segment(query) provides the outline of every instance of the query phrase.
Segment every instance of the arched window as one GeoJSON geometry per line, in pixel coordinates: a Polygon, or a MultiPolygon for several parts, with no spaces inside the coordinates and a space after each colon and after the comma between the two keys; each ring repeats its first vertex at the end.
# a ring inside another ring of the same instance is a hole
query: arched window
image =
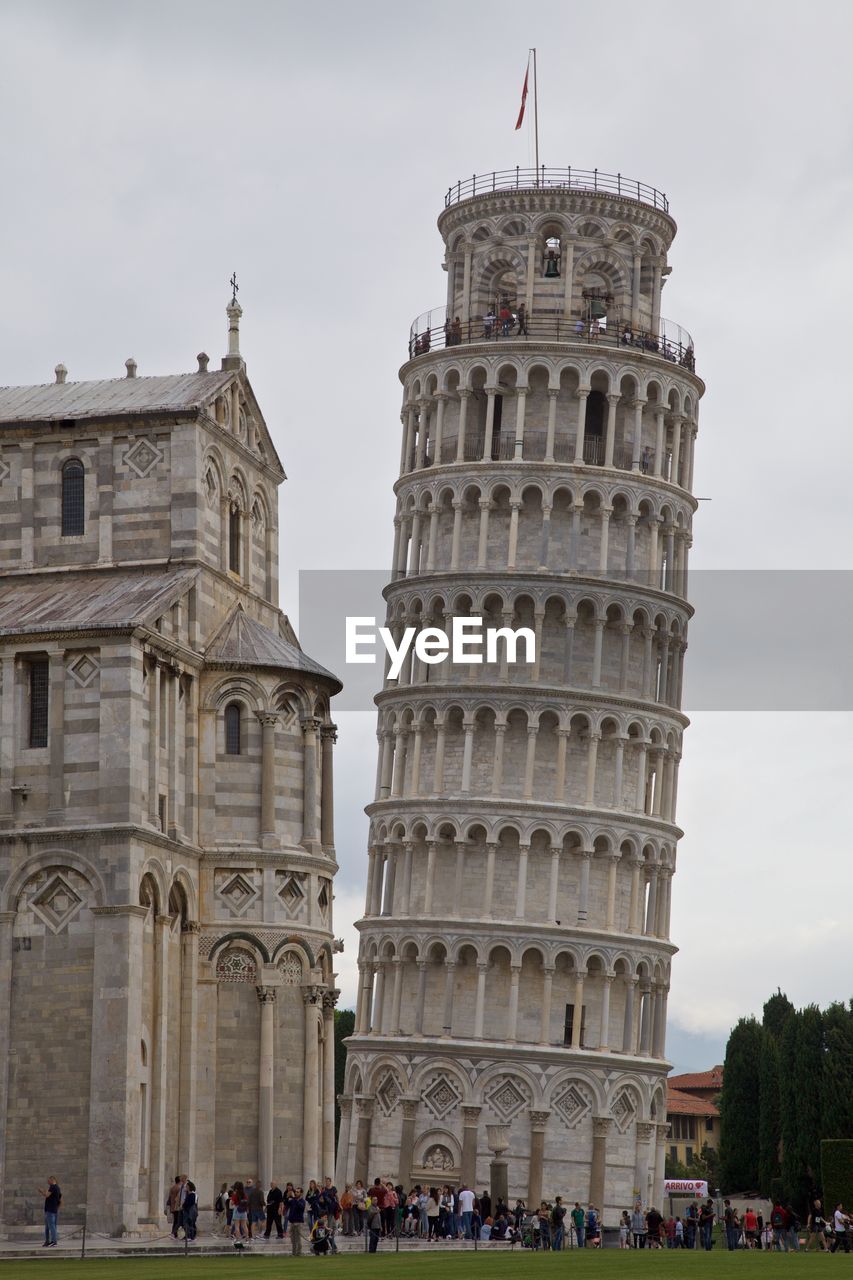
{"type": "Polygon", "coordinates": [[[240,558],[241,525],[240,510],[235,502],[231,502],[229,510],[228,545],[229,549],[229,569],[235,573],[240,574],[240,558]]]}
{"type": "Polygon", "coordinates": [[[83,536],[85,529],[84,470],[82,463],[77,459],[70,459],[63,465],[62,473],[61,520],[61,536],[83,536]]]}
{"type": "Polygon", "coordinates": [[[226,705],[224,716],[225,732],[225,753],[231,755],[240,755],[242,751],[242,708],[237,702],[226,705]]]}

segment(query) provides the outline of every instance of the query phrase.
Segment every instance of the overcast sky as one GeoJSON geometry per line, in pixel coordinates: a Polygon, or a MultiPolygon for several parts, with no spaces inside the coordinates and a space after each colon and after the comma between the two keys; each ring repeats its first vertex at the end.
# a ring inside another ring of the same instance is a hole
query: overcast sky
{"type": "MultiPolygon", "coordinates": [[[[225,350],[227,277],[238,271],[247,367],[290,479],[282,491],[283,606],[294,616],[300,568],[386,568],[392,549],[393,482],[399,457],[400,367],[411,317],[444,301],[441,242],[435,226],[446,188],[460,176],[531,163],[531,136],[513,132],[528,45],[539,49],[541,160],[623,173],[665,190],[679,227],[661,311],[694,333],[698,370],[707,382],[696,454],[696,493],[709,499],[696,514],[691,569],[850,569],[850,356],[853,9],[845,3],[665,3],[610,0],[605,6],[477,0],[428,3],[234,3],[0,2],[2,325],[0,384],[50,381],[61,359],[71,380],[122,375],[132,354],[142,375],[191,371],[202,348],[216,361],[225,350]]],[[[673,969],[669,1050],[678,1067],[699,1069],[721,1059],[728,1028],[780,985],[796,1003],[851,996],[848,812],[851,771],[851,712],[815,710],[738,711],[740,694],[694,715],[681,768],[678,817],[683,827],[671,931],[681,950],[673,969]]],[[[351,1003],[365,859],[366,818],[374,777],[374,715],[350,712],[339,715],[336,923],[348,946],[340,964],[343,1003],[351,1003]]],[[[830,593],[824,611],[801,608],[792,586],[785,642],[802,635],[801,664],[822,666],[821,635],[840,624],[830,593]]],[[[693,648],[710,618],[692,623],[693,648]]]]}

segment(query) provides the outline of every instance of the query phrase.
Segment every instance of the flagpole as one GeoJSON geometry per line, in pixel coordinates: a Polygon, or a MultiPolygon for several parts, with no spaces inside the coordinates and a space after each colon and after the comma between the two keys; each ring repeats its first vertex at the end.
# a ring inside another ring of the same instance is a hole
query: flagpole
{"type": "Polygon", "coordinates": [[[538,97],[536,47],[532,49],[533,56],[534,88],[534,122],[535,144],[536,185],[539,186],[539,142],[538,119],[538,97]]]}

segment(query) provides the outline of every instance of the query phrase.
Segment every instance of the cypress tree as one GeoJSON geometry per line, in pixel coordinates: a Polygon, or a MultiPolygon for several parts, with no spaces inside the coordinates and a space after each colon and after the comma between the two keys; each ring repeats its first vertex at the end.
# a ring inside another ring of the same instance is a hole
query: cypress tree
{"type": "Polygon", "coordinates": [[[799,1164],[798,1150],[797,1111],[798,1104],[796,1078],[796,1066],[799,1014],[793,1013],[784,1024],[779,1044],[780,1118],[781,1146],[781,1173],[785,1199],[793,1199],[797,1196],[799,1164]]]}
{"type": "Polygon", "coordinates": [[[759,1081],[762,1034],[761,1028],[754,1018],[740,1020],[732,1031],[727,1044],[724,1068],[723,1086],[720,1101],[721,1127],[720,1156],[720,1179],[725,1194],[754,1190],[759,1186],[758,1165],[760,1101],[759,1081]]]}
{"type": "Polygon", "coordinates": [[[780,1115],[779,1047],[775,1038],[766,1028],[762,1028],[759,1089],[760,1103],[758,1171],[758,1186],[763,1196],[770,1196],[773,1181],[779,1177],[780,1170],[779,1153],[781,1138],[780,1115]]]}
{"type": "Polygon", "coordinates": [[[783,1031],[788,1018],[796,1012],[793,1004],[778,988],[776,993],[770,997],[763,1007],[763,1026],[775,1039],[777,1043],[781,1041],[783,1031]]]}
{"type": "Polygon", "coordinates": [[[823,1087],[821,1137],[831,1139],[853,1139],[853,1013],[849,1007],[837,1002],[829,1007],[824,1014],[825,1051],[822,1082],[823,1087]]]}

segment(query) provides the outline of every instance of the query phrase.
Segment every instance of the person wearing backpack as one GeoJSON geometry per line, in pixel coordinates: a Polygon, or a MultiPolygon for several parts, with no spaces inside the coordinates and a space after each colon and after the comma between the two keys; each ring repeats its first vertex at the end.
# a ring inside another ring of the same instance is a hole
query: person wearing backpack
{"type": "Polygon", "coordinates": [[[560,1196],[556,1196],[553,1208],[551,1212],[552,1242],[552,1250],[562,1250],[564,1246],[564,1221],[566,1214],[566,1209],[560,1196]]]}
{"type": "Polygon", "coordinates": [[[786,1220],[786,1239],[790,1250],[794,1252],[799,1252],[799,1236],[800,1224],[799,1219],[790,1202],[785,1208],[786,1220]]]}
{"type": "Polygon", "coordinates": [[[711,1250],[713,1243],[713,1228],[715,1217],[713,1201],[709,1198],[707,1202],[702,1206],[699,1216],[699,1225],[702,1247],[707,1251],[711,1250]]]}
{"type": "Polygon", "coordinates": [[[775,1250],[788,1252],[787,1229],[787,1215],[785,1209],[777,1201],[772,1208],[770,1218],[770,1224],[773,1234],[773,1242],[775,1250]]]}
{"type": "Polygon", "coordinates": [[[740,1231],[736,1212],[732,1206],[730,1199],[724,1199],[724,1224],[727,1246],[728,1250],[733,1251],[737,1249],[739,1245],[740,1231]]]}

